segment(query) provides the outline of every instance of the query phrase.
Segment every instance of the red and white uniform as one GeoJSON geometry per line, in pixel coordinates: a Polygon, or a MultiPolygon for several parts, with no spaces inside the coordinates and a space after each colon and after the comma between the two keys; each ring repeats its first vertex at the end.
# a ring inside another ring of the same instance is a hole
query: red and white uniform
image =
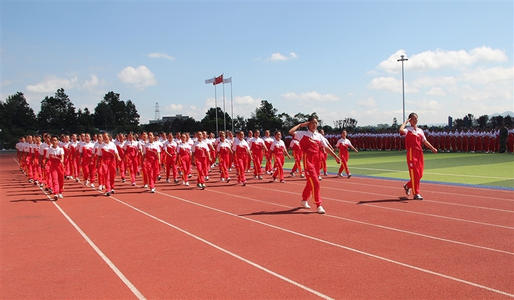
{"type": "Polygon", "coordinates": [[[420,194],[420,181],[423,175],[424,164],[423,151],[422,145],[426,138],[422,129],[418,128],[414,129],[413,127],[409,126],[404,129],[400,134],[405,135],[405,145],[407,152],[407,163],[411,180],[407,183],[407,187],[413,190],[413,194],[420,194]]]}
{"type": "Polygon", "coordinates": [[[39,156],[39,152],[40,146],[41,144],[40,144],[35,143],[31,144],[31,153],[32,157],[31,162],[32,165],[33,179],[39,182],[42,180],[42,171],[39,156]]]}
{"type": "Polygon", "coordinates": [[[69,143],[69,148],[70,154],[69,152],[70,166],[70,175],[76,178],[78,178],[79,174],[79,161],[80,157],[79,148],[79,144],[77,141],[73,142],[73,141],[69,143]]]}
{"type": "Polygon", "coordinates": [[[196,141],[192,148],[192,149],[198,173],[198,177],[197,182],[201,184],[205,183],[205,177],[207,176],[209,163],[209,154],[210,148],[208,144],[204,139],[200,142],[196,141]]]}
{"type": "MultiPolygon", "coordinates": [[[[52,186],[51,185],[51,178],[49,172],[49,164],[47,160],[46,162],[42,167],[41,169],[42,173],[42,180],[44,184],[48,187],[52,186]]],[[[51,146],[46,143],[42,143],[40,146],[39,151],[40,158],[44,160],[46,158],[48,150],[51,146]]]]}
{"type": "Polygon", "coordinates": [[[341,174],[343,170],[344,169],[347,175],[350,174],[348,167],[349,153],[348,147],[352,146],[352,145],[349,139],[345,138],[346,139],[341,138],[337,141],[336,146],[339,150],[339,156],[341,160],[341,165],[339,169],[338,174],[341,174]]]}
{"type": "Polygon", "coordinates": [[[299,173],[302,174],[302,168],[301,163],[303,154],[300,145],[299,141],[295,139],[292,139],[290,143],[290,144],[289,148],[292,149],[294,160],[295,158],[295,163],[291,171],[291,173],[293,173],[298,170],[299,173]]]}
{"type": "Polygon", "coordinates": [[[322,202],[320,195],[320,191],[319,172],[321,164],[321,154],[324,150],[324,146],[328,146],[325,142],[322,135],[318,131],[312,132],[308,130],[306,131],[299,131],[295,132],[294,138],[299,141],[304,158],[304,167],[306,179],[306,185],[303,191],[302,196],[303,201],[307,201],[310,196],[312,195],[317,206],[321,206],[322,202]]]}
{"type": "Polygon", "coordinates": [[[171,172],[174,180],[177,180],[177,168],[176,164],[177,160],[177,149],[178,145],[173,139],[171,142],[167,140],[164,144],[165,154],[166,177],[166,179],[169,179],[170,174],[170,170],[171,172]]]}
{"type": "Polygon", "coordinates": [[[236,138],[233,144],[232,149],[235,153],[235,161],[238,172],[238,181],[243,183],[247,182],[246,181],[245,173],[247,164],[248,156],[249,158],[248,152],[250,148],[248,144],[245,140],[240,140],[236,138]]]}
{"type": "MultiPolygon", "coordinates": [[[[320,154],[321,158],[321,168],[322,168],[325,175],[327,174],[327,166],[326,162],[328,157],[328,154],[324,148],[322,148],[322,150],[320,154]]],[[[329,145],[329,141],[322,135],[322,137],[324,144],[329,145]]]]}
{"type": "Polygon", "coordinates": [[[152,190],[155,186],[155,182],[159,174],[159,158],[161,151],[161,144],[157,141],[150,143],[146,143],[143,148],[143,152],[144,158],[143,166],[145,171],[144,173],[147,178],[147,183],[152,190]]]}
{"type": "Polygon", "coordinates": [[[265,143],[263,139],[259,137],[255,138],[253,138],[251,144],[250,143],[250,148],[252,152],[252,158],[254,166],[254,174],[255,176],[259,176],[262,174],[262,170],[261,166],[265,150],[265,143]]]}
{"type": "Polygon", "coordinates": [[[95,179],[95,175],[93,171],[94,169],[94,162],[95,164],[94,157],[94,143],[91,142],[87,143],[82,143],[79,149],[79,152],[81,156],[81,165],[82,169],[83,177],[84,180],[88,180],[93,183],[95,179]]]}
{"type": "Polygon", "coordinates": [[[129,140],[125,141],[123,145],[123,149],[125,153],[125,161],[131,177],[131,183],[135,184],[136,180],[136,174],[138,173],[139,159],[139,155],[141,152],[141,146],[139,142],[134,140],[132,141],[127,141],[129,140]]]}
{"type": "Polygon", "coordinates": [[[188,175],[190,174],[191,166],[191,162],[192,148],[190,144],[188,143],[180,143],[177,148],[178,154],[179,164],[182,170],[183,180],[184,182],[188,182],[188,175]]]}
{"type": "Polygon", "coordinates": [[[46,158],[48,159],[49,169],[49,174],[51,178],[52,185],[50,186],[54,194],[63,194],[64,178],[64,168],[62,160],[64,156],[64,152],[63,148],[57,146],[55,149],[53,146],[48,148],[46,152],[46,158]]]}
{"type": "Polygon", "coordinates": [[[125,152],[123,148],[124,142],[123,142],[116,140],[114,142],[116,146],[117,150],[121,160],[119,161],[117,161],[117,167],[119,170],[121,178],[123,181],[125,179],[126,169],[125,152]]]}
{"type": "Polygon", "coordinates": [[[228,170],[230,166],[231,148],[232,148],[231,143],[226,140],[223,142],[219,142],[216,149],[219,156],[219,165],[221,174],[221,178],[227,179],[229,176],[228,174],[228,170]]]}
{"type": "Polygon", "coordinates": [[[264,137],[263,139],[268,150],[266,153],[265,152],[266,160],[265,171],[268,172],[272,171],[272,155],[271,151],[269,151],[270,148],[272,143],[274,142],[274,139],[271,137],[264,137]]]}
{"type": "Polygon", "coordinates": [[[102,155],[100,147],[101,147],[102,143],[95,142],[94,147],[93,153],[94,155],[94,160],[95,160],[93,164],[94,171],[91,172],[97,173],[98,177],[98,185],[104,185],[104,175],[103,177],[104,172],[102,167],[101,164],[101,155],[102,155]]]}
{"type": "Polygon", "coordinates": [[[284,153],[288,151],[283,140],[275,140],[272,145],[271,144],[270,150],[273,154],[274,158],[274,168],[276,169],[274,175],[273,173],[273,178],[277,178],[278,176],[281,181],[284,180],[284,176],[283,167],[285,158],[284,157],[284,153]]]}
{"type": "Polygon", "coordinates": [[[99,150],[100,148],[101,154],[101,166],[103,174],[103,181],[106,188],[106,192],[110,192],[114,189],[114,185],[116,173],[116,155],[118,152],[116,146],[113,142],[108,142],[100,145],[99,150]]]}

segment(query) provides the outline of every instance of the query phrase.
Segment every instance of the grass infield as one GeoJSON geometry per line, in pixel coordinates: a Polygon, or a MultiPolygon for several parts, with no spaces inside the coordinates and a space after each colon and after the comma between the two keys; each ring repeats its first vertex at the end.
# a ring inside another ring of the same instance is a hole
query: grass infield
{"type": "MultiPolygon", "coordinates": [[[[422,181],[431,181],[447,183],[467,184],[506,188],[514,188],[514,155],[510,153],[439,153],[435,154],[425,152],[424,157],[425,166],[422,181]]],[[[363,151],[358,153],[350,152],[349,166],[350,172],[354,175],[360,175],[402,179],[408,179],[409,177],[406,161],[406,151],[363,151]]],[[[339,166],[330,155],[327,164],[328,173],[338,173],[339,166]]],[[[294,161],[286,159],[285,168],[292,168],[294,161]]]]}

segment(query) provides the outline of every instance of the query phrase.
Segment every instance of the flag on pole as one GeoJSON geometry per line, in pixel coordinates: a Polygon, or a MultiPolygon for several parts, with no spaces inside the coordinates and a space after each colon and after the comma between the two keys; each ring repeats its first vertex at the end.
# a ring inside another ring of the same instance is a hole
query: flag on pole
{"type": "Polygon", "coordinates": [[[223,83],[231,83],[232,82],[232,78],[231,77],[223,79],[223,83]]]}
{"type": "Polygon", "coordinates": [[[216,85],[223,82],[223,74],[219,76],[214,79],[213,85],[216,85]]]}
{"type": "Polygon", "coordinates": [[[215,77],[205,80],[205,84],[213,84],[215,80],[215,77]]]}

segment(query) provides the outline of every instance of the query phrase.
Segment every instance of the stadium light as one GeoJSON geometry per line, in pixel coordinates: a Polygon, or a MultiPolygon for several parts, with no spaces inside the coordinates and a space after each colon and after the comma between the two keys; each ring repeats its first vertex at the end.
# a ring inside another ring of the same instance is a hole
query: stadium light
{"type": "Polygon", "coordinates": [[[403,104],[403,124],[405,121],[405,96],[404,79],[404,61],[405,61],[409,60],[403,56],[405,55],[401,55],[401,58],[396,61],[401,61],[402,65],[402,86],[403,104]]]}

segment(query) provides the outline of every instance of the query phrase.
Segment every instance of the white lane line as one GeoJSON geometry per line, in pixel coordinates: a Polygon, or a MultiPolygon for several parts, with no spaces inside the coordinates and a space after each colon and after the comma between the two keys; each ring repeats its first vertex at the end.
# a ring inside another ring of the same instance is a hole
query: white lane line
{"type": "MultiPolygon", "coordinates": [[[[277,273],[245,258],[240,256],[209,241],[200,237],[181,228],[177,226],[167,222],[144,211],[135,207],[130,204],[123,201],[113,196],[109,197],[120,203],[159,222],[164,224],[193,238],[229,255],[246,263],[267,273],[291,284],[295,286],[311,293],[324,299],[330,300],[334,299],[320,292],[306,286],[302,284],[277,273]]],[[[168,195],[162,193],[157,191],[158,194],[168,195]]]]}
{"type": "MultiPolygon", "coordinates": [[[[295,235],[312,240],[360,254],[380,260],[405,267],[436,276],[454,281],[496,293],[514,298],[514,294],[469,281],[448,275],[440,273],[419,267],[390,259],[363,251],[325,240],[304,234],[278,226],[277,226],[246,217],[237,215],[232,213],[192,201],[165,193],[157,191],[157,193],[174,199],[211,210],[246,220],[295,235]]],[[[120,200],[117,200],[157,220],[159,219],[148,214],[120,200]]]]}
{"type": "MultiPolygon", "coordinates": [[[[460,206],[464,207],[480,209],[496,211],[504,212],[509,213],[514,213],[514,211],[510,210],[509,210],[479,206],[458,203],[454,203],[441,201],[431,200],[425,200],[422,202],[428,202],[437,203],[445,205],[460,206]]],[[[346,192],[353,192],[357,193],[373,195],[389,197],[394,197],[397,195],[370,192],[360,191],[361,190],[346,189],[331,187],[325,185],[323,188],[326,189],[339,191],[346,192]]],[[[292,184],[300,185],[300,183],[292,182],[292,184]]]]}
{"type": "MultiPolygon", "coordinates": [[[[334,215],[329,214],[325,214],[325,216],[333,218],[356,223],[384,229],[422,237],[446,242],[480,249],[485,250],[497,252],[510,255],[514,255],[514,253],[512,252],[496,249],[477,245],[458,241],[442,238],[410,231],[382,225],[367,222],[334,215]]],[[[222,192],[215,190],[211,189],[207,189],[206,192],[212,192],[238,198],[245,199],[256,202],[268,204],[280,207],[292,209],[298,207],[298,206],[293,207],[273,202],[268,201],[260,200],[253,198],[222,192]]]]}
{"type": "MultiPolygon", "coordinates": [[[[476,175],[456,174],[444,173],[428,172],[424,171],[423,174],[440,175],[448,176],[465,177],[479,178],[492,179],[513,180],[514,180],[514,178],[504,177],[486,176],[476,175]]],[[[408,173],[408,170],[399,170],[383,169],[371,168],[367,168],[352,166],[352,169],[356,169],[369,170],[376,171],[393,172],[397,172],[408,173]]]]}
{"type": "Polygon", "coordinates": [[[52,201],[52,199],[45,191],[40,188],[43,192],[54,205],[68,221],[79,233],[86,241],[104,261],[111,269],[122,281],[130,290],[137,298],[141,300],[146,299],[142,294],[127,278],[116,266],[96,245],[84,232],[64,211],[56,202],[52,201]]]}
{"type": "MultiPolygon", "coordinates": [[[[431,190],[427,193],[432,193],[449,195],[453,195],[461,197],[472,197],[485,199],[489,199],[505,201],[514,202],[514,194],[513,199],[509,199],[479,195],[470,194],[462,193],[457,193],[438,191],[431,190]]],[[[355,185],[367,186],[385,188],[383,187],[398,190],[399,186],[394,186],[373,184],[359,183],[352,180],[354,182],[345,181],[344,184],[355,185]]],[[[486,190],[491,193],[497,192],[490,189],[485,189],[477,187],[469,187],[467,188],[486,190]]],[[[324,178],[324,180],[335,183],[339,179],[329,178],[324,178]]],[[[378,179],[368,178],[374,180],[381,180],[392,181],[385,179],[378,179]]],[[[509,192],[503,190],[499,192],[509,192]]],[[[436,186],[440,186],[438,183],[436,186]]],[[[425,184],[430,184],[429,182],[425,184]]]]}
{"type": "MultiPolygon", "coordinates": [[[[501,225],[481,222],[445,216],[433,214],[417,212],[413,211],[389,207],[370,204],[365,204],[366,206],[395,211],[420,215],[433,217],[451,220],[456,221],[476,224],[480,225],[489,226],[507,229],[514,230],[514,227],[512,227],[501,225]]],[[[323,197],[321,198],[331,200],[342,203],[355,204],[355,202],[349,201],[328,197],[323,197]]],[[[301,193],[290,192],[281,190],[273,189],[273,191],[301,196],[301,193]]],[[[269,190],[269,188],[261,188],[250,184],[247,187],[264,190],[269,190]]]]}

